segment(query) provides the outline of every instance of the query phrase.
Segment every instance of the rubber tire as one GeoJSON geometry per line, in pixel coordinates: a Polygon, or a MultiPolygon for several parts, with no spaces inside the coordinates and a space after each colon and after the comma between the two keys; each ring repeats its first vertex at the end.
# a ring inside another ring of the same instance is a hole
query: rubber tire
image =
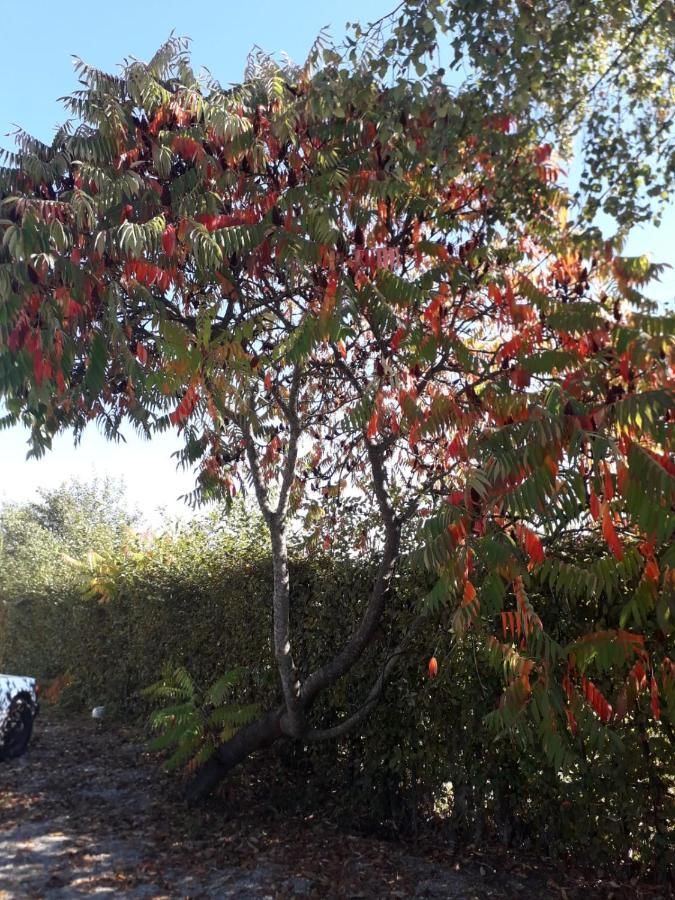
{"type": "Polygon", "coordinates": [[[20,757],[25,753],[32,734],[33,722],[33,713],[25,701],[19,700],[13,704],[8,716],[7,727],[0,746],[0,759],[6,760],[20,757]]]}

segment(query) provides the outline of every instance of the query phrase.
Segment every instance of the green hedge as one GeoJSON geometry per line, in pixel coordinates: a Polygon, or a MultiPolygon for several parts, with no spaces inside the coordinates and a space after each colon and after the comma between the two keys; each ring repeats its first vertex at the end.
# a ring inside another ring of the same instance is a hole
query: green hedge
{"type": "MultiPolygon", "coordinates": [[[[613,865],[622,862],[648,869],[667,870],[673,781],[672,750],[667,732],[639,712],[625,731],[623,754],[584,760],[582,748],[575,768],[561,774],[552,771],[535,748],[492,739],[483,726],[482,717],[496,706],[503,686],[485,667],[472,637],[454,646],[446,612],[429,619],[388,684],[381,703],[362,729],[335,742],[283,748],[289,775],[309,802],[329,792],[334,803],[378,826],[403,833],[413,832],[425,815],[444,813],[452,835],[473,840],[495,834],[507,843],[540,845],[559,855],[581,848],[591,864],[613,865]],[[429,680],[425,665],[433,652],[440,662],[438,678],[429,680]]],[[[235,665],[247,667],[240,700],[267,707],[280,701],[271,643],[271,567],[266,540],[258,522],[242,520],[223,530],[215,520],[143,546],[137,541],[111,543],[99,559],[89,560],[99,577],[98,592],[84,597],[81,578],[92,574],[61,560],[62,589],[52,575],[37,593],[15,580],[11,597],[5,584],[1,615],[0,668],[35,673],[42,678],[69,675],[73,684],[63,695],[64,705],[77,710],[105,704],[113,715],[131,720],[146,713],[139,692],[160,677],[164,665],[185,666],[199,683],[207,684],[235,665]]],[[[295,661],[307,672],[341,645],[367,599],[370,572],[367,564],[298,554],[291,571],[295,661]]],[[[332,724],[359,706],[391,649],[417,613],[429,586],[425,574],[410,564],[397,576],[389,613],[376,644],[352,673],[321,698],[313,712],[318,724],[332,724]]]]}

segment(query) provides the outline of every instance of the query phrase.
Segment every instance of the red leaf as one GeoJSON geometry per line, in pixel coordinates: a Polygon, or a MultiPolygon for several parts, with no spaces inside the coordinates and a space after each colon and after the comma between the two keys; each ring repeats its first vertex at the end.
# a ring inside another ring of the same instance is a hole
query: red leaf
{"type": "Polygon", "coordinates": [[[572,711],[569,707],[566,707],[565,711],[570,731],[573,736],[577,734],[577,723],[572,711]]]}
{"type": "Polygon", "coordinates": [[[488,289],[488,294],[490,298],[497,306],[501,306],[503,302],[503,298],[500,289],[494,282],[489,284],[488,289]]]}
{"type": "Polygon", "coordinates": [[[327,284],[325,292],[325,297],[330,300],[332,300],[336,297],[338,282],[337,277],[334,273],[330,273],[327,278],[327,284]]]}
{"type": "Polygon", "coordinates": [[[176,231],[174,225],[168,224],[165,229],[162,236],[162,244],[164,252],[168,256],[173,256],[176,248],[176,231]]]}
{"type": "Polygon", "coordinates": [[[651,708],[654,718],[660,719],[660,710],[657,681],[652,673],[650,687],[651,708]]]}
{"type": "Polygon", "coordinates": [[[270,392],[272,388],[272,378],[271,373],[267,370],[264,377],[264,384],[266,391],[270,392]]]}
{"type": "Polygon", "coordinates": [[[611,475],[606,464],[603,468],[604,490],[604,498],[607,502],[612,499],[614,495],[614,487],[611,475]]]}
{"type": "Polygon", "coordinates": [[[604,722],[609,722],[612,716],[612,707],[607,701],[601,692],[584,676],[581,683],[584,696],[598,716],[604,722]]]}
{"type": "Polygon", "coordinates": [[[609,547],[617,559],[621,561],[623,557],[622,547],[612,521],[609,508],[603,503],[602,529],[604,537],[609,547]]]}
{"type": "Polygon", "coordinates": [[[140,363],[143,365],[147,364],[148,354],[146,347],[141,343],[137,343],[136,350],[136,355],[140,363]]]}
{"type": "Polygon", "coordinates": [[[626,352],[621,356],[619,368],[621,375],[624,381],[627,382],[629,381],[630,369],[630,358],[628,352],[626,352]]]}
{"type": "Polygon", "coordinates": [[[516,368],[510,371],[510,378],[515,386],[521,389],[527,388],[531,381],[531,375],[525,370],[520,368],[516,368]]]}
{"type": "Polygon", "coordinates": [[[397,351],[404,336],[405,336],[406,332],[405,328],[399,327],[394,334],[391,339],[390,346],[393,351],[397,351]]]}
{"type": "Polygon", "coordinates": [[[600,514],[600,506],[598,498],[592,486],[590,489],[589,504],[589,508],[592,516],[595,521],[599,520],[600,514]]]}

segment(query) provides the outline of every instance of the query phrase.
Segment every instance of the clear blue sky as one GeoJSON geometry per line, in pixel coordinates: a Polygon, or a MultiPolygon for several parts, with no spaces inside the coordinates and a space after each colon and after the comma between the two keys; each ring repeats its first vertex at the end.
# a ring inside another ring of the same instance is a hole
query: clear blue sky
{"type": "MultiPolygon", "coordinates": [[[[57,99],[77,88],[70,55],[76,54],[97,67],[110,71],[126,56],[148,59],[171,31],[190,37],[195,68],[205,66],[223,83],[240,80],[248,51],[255,45],[272,52],[284,51],[297,61],[303,61],[319,29],[328,24],[334,37],[343,35],[345,21],[376,19],[395,5],[393,0],[343,0],[339,4],[304,0],[242,2],[206,0],[190,3],[180,0],[121,0],[106,6],[76,1],[57,8],[50,0],[33,0],[29,3],[3,1],[1,19],[5,37],[0,58],[0,135],[19,125],[43,140],[49,140],[55,128],[65,117],[57,99]]],[[[32,496],[37,487],[51,487],[72,476],[90,478],[93,474],[124,477],[133,504],[141,507],[152,521],[159,522],[154,508],[165,505],[173,514],[182,508],[175,498],[192,488],[192,475],[177,472],[169,454],[178,446],[177,438],[158,438],[148,444],[129,433],[127,445],[110,445],[91,428],[77,449],[68,435],[58,438],[53,451],[40,461],[25,461],[26,435],[20,428],[0,433],[0,499],[23,499],[32,496]]],[[[675,209],[671,208],[658,232],[651,228],[635,233],[627,250],[631,253],[649,253],[655,261],[675,263],[675,209]]],[[[675,271],[670,271],[654,294],[667,303],[675,297],[675,271]]],[[[9,147],[11,139],[3,138],[2,144],[9,147]]]]}

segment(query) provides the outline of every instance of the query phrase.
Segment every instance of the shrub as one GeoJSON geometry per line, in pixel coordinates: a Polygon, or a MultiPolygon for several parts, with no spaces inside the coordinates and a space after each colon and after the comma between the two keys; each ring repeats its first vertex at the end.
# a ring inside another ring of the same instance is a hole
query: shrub
{"type": "MultiPolygon", "coordinates": [[[[471,631],[460,642],[452,634],[449,611],[442,607],[426,618],[384,689],[384,699],[359,730],[336,741],[285,747],[281,752],[296,794],[308,802],[329,796],[336,811],[388,832],[412,834],[425,816],[443,814],[453,837],[474,840],[493,834],[508,844],[541,844],[559,855],[581,847],[592,864],[634,863],[644,869],[666,867],[670,794],[673,788],[671,730],[667,722],[655,722],[639,704],[612,753],[599,753],[579,744],[575,758],[556,771],[543,756],[539,743],[506,733],[496,736],[485,727],[484,717],[497,707],[504,681],[488,668],[471,631]],[[433,653],[439,664],[437,677],[430,680],[426,664],[433,653]]],[[[183,701],[199,719],[208,687],[236,666],[242,668],[235,696],[237,708],[269,708],[279,700],[270,634],[272,577],[269,550],[259,521],[243,509],[148,540],[117,529],[76,565],[64,563],[63,548],[74,549],[59,533],[27,527],[35,510],[13,508],[2,515],[3,528],[15,527],[13,544],[5,541],[0,667],[33,672],[43,678],[64,677],[63,703],[73,710],[104,704],[113,716],[136,721],[146,718],[149,706],[142,690],[182,666],[194,687],[183,701]],[[40,559],[40,578],[31,578],[30,556],[40,559]],[[31,536],[30,552],[20,552],[20,535],[31,536]]],[[[369,581],[368,558],[357,561],[339,552],[337,539],[329,559],[317,549],[298,548],[292,561],[293,607],[306,630],[293,635],[299,669],[305,672],[346,640],[345,628],[363,606],[369,581]]],[[[361,704],[377,672],[415,618],[431,585],[424,570],[410,560],[395,578],[396,597],[372,653],[358,663],[357,678],[340,680],[316,705],[312,716],[324,725],[337,722],[361,704]]],[[[574,627],[593,627],[616,617],[622,604],[601,598],[566,607],[544,593],[535,602],[562,643],[575,638],[574,627]]]]}

